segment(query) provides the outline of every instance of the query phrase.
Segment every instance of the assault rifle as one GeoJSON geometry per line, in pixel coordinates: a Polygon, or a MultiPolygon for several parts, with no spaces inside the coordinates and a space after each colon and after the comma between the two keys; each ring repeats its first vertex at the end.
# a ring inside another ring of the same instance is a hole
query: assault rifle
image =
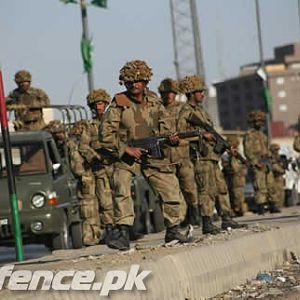
{"type": "MultiPolygon", "coordinates": [[[[217,154],[221,156],[224,152],[231,149],[231,147],[229,143],[210,125],[204,122],[198,117],[194,114],[188,119],[188,122],[194,125],[198,126],[202,128],[207,132],[211,133],[214,137],[215,142],[214,151],[217,154]]],[[[249,162],[238,152],[237,151],[236,156],[241,162],[247,166],[250,166],[249,162]]]]}
{"type": "MultiPolygon", "coordinates": [[[[128,141],[128,146],[136,148],[140,148],[142,149],[144,154],[143,154],[141,158],[142,162],[149,158],[159,159],[163,159],[164,155],[162,151],[162,147],[167,144],[168,144],[169,140],[169,135],[162,135],[160,136],[156,136],[138,139],[132,139],[128,141]]],[[[201,134],[201,130],[197,130],[193,131],[176,133],[180,139],[184,139],[198,136],[201,134]]],[[[135,162],[135,158],[132,157],[126,154],[122,158],[122,160],[126,162],[127,164],[131,165],[135,162]]]]}

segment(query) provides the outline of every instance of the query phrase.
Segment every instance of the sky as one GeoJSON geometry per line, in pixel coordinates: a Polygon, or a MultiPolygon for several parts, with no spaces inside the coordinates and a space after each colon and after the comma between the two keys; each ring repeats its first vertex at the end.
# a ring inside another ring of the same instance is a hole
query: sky
{"type": "MultiPolygon", "coordinates": [[[[53,104],[85,104],[85,99],[88,92],[86,74],[84,74],[80,51],[80,42],[82,30],[81,17],[79,5],[65,4],[58,0],[0,0],[0,63],[4,79],[5,95],[15,88],[14,73],[21,69],[28,69],[33,75],[32,86],[42,88],[47,92],[53,104]]],[[[88,6],[88,15],[89,29],[94,43],[94,66],[95,88],[104,88],[112,95],[123,90],[118,81],[119,70],[126,62],[135,59],[145,60],[152,68],[154,75],[149,87],[156,91],[160,81],[167,76],[175,78],[174,57],[169,4],[169,0],[108,0],[108,10],[92,6],[88,6]]],[[[206,82],[208,84],[238,75],[240,66],[246,64],[259,61],[255,12],[255,0],[197,0],[197,6],[204,63],[206,82]]],[[[298,10],[298,0],[259,0],[261,17],[264,54],[265,58],[273,58],[273,47],[300,41],[300,30],[298,10]]]]}

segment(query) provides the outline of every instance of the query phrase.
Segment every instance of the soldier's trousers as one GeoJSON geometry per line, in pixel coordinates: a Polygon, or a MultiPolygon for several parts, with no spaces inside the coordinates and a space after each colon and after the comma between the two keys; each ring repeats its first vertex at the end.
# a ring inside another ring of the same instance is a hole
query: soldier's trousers
{"type": "Polygon", "coordinates": [[[100,222],[98,201],[95,192],[95,180],[92,172],[90,172],[82,176],[79,185],[79,189],[78,194],[80,201],[80,207],[81,217],[83,221],[82,225],[83,229],[83,241],[84,245],[94,245],[98,244],[101,236],[101,231],[100,222]]]}
{"type": "Polygon", "coordinates": [[[113,203],[110,177],[112,176],[113,171],[113,167],[111,166],[105,166],[99,170],[95,172],[94,172],[96,188],[96,195],[98,199],[100,212],[101,224],[101,225],[105,227],[105,225],[114,224],[113,211],[113,203]]]}
{"type": "Polygon", "coordinates": [[[210,160],[194,160],[195,174],[196,181],[198,190],[198,195],[200,210],[202,216],[207,216],[211,217],[214,213],[215,205],[217,199],[219,202],[219,213],[222,215],[229,215],[231,211],[229,196],[227,186],[223,175],[218,164],[218,162],[210,160]]]}
{"type": "Polygon", "coordinates": [[[255,170],[254,168],[254,174],[253,185],[255,193],[255,200],[257,204],[263,204],[268,202],[269,201],[273,202],[277,202],[275,198],[274,180],[273,173],[271,172],[267,172],[264,170],[260,170],[256,168],[255,170]]]}
{"type": "Polygon", "coordinates": [[[237,187],[233,186],[231,192],[233,203],[233,208],[234,212],[243,214],[244,213],[248,210],[247,204],[245,200],[244,189],[246,188],[243,186],[239,186],[237,187]]]}
{"type": "Polygon", "coordinates": [[[274,179],[274,198],[275,202],[278,207],[283,207],[285,202],[285,189],[284,191],[285,185],[285,181],[283,177],[281,176],[275,176],[274,179]]]}
{"type": "Polygon", "coordinates": [[[185,160],[176,166],[176,174],[178,178],[181,190],[184,196],[184,198],[187,204],[193,206],[197,206],[198,204],[198,200],[197,187],[195,179],[195,174],[194,167],[193,163],[189,160],[185,160]]]}
{"type": "Polygon", "coordinates": [[[180,191],[178,179],[174,173],[164,173],[152,168],[148,168],[141,173],[141,166],[136,163],[128,169],[116,168],[114,174],[114,183],[115,195],[114,200],[115,202],[114,209],[116,224],[132,226],[134,221],[134,209],[133,200],[131,196],[131,186],[132,180],[135,175],[144,175],[153,189],[160,197],[162,210],[165,221],[165,225],[168,227],[180,224],[183,219],[181,215],[181,206],[184,201],[181,191],[180,191]]]}

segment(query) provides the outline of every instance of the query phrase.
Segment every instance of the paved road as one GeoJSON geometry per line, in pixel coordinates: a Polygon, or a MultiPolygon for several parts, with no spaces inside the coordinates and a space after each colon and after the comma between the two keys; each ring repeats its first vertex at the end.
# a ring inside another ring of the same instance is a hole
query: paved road
{"type": "MultiPolygon", "coordinates": [[[[252,214],[236,219],[237,221],[242,222],[248,224],[258,224],[262,223],[267,225],[278,226],[282,226],[287,225],[292,223],[296,223],[300,222],[300,206],[294,206],[296,207],[285,208],[282,213],[278,214],[267,214],[263,216],[252,214]]],[[[48,250],[45,246],[33,244],[24,246],[24,252],[26,261],[27,260],[40,258],[51,255],[51,251],[48,250]]],[[[90,253],[92,254],[101,252],[102,255],[109,254],[116,252],[116,251],[108,248],[104,245],[100,246],[95,246],[83,249],[73,250],[63,250],[57,251],[61,254],[65,253],[66,257],[72,253],[72,256],[80,255],[81,252],[90,253]]],[[[153,234],[147,235],[142,239],[136,242],[144,247],[151,246],[156,246],[163,243],[164,233],[153,234]]],[[[15,261],[15,252],[13,247],[0,247],[0,266],[6,263],[13,262],[15,261]]],[[[195,228],[195,236],[201,236],[201,231],[199,228],[195,228]]]]}

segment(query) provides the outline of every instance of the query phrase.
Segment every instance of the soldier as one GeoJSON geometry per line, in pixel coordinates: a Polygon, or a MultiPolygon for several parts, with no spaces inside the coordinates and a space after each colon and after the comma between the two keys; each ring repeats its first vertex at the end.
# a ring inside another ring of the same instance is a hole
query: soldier
{"type": "MultiPolygon", "coordinates": [[[[222,217],[222,228],[227,229],[228,227],[237,228],[241,226],[230,218],[230,214],[231,210],[230,205],[227,187],[222,173],[218,164],[220,157],[214,150],[215,143],[213,134],[205,131],[202,136],[194,141],[190,142],[190,156],[194,165],[195,171],[195,176],[198,189],[198,196],[202,220],[202,232],[205,234],[218,234],[221,230],[212,223],[212,217],[214,213],[216,199],[220,200],[219,201],[222,217]]],[[[200,126],[194,124],[190,121],[193,115],[197,116],[202,122],[213,126],[210,116],[203,108],[202,103],[205,97],[206,89],[204,85],[204,81],[202,77],[194,75],[195,76],[187,76],[180,81],[180,89],[187,97],[188,101],[183,107],[179,115],[178,124],[179,131],[187,131],[199,128],[200,126]]]]}
{"type": "Polygon", "coordinates": [[[112,235],[114,222],[113,215],[113,204],[111,186],[111,180],[113,172],[113,166],[112,162],[108,160],[108,158],[103,159],[97,151],[100,147],[99,140],[99,127],[103,118],[104,113],[107,106],[110,103],[111,99],[110,95],[103,89],[99,89],[91,92],[87,97],[87,103],[92,112],[93,118],[89,123],[88,130],[83,132],[79,148],[81,154],[91,166],[94,175],[96,186],[96,195],[98,199],[101,219],[101,226],[105,227],[105,237],[104,242],[108,242],[112,235]]]}
{"type": "Polygon", "coordinates": [[[72,170],[78,181],[78,197],[80,201],[80,209],[82,221],[83,241],[84,245],[87,246],[97,245],[99,243],[101,235],[101,231],[98,200],[95,193],[96,185],[95,180],[90,163],[80,154],[79,145],[83,135],[89,130],[89,122],[85,120],[81,120],[74,125],[70,132],[70,137],[74,139],[68,141],[72,143],[69,145],[70,157],[70,165],[72,170]]]}
{"type": "Polygon", "coordinates": [[[277,206],[281,208],[284,206],[285,198],[285,178],[284,180],[285,168],[284,163],[279,154],[280,147],[279,145],[274,143],[270,145],[271,156],[272,164],[272,170],[274,177],[274,187],[275,191],[274,198],[276,201],[277,206]]]}
{"type": "Polygon", "coordinates": [[[43,129],[46,125],[43,118],[43,113],[42,108],[49,105],[50,101],[47,95],[43,90],[31,87],[31,82],[32,78],[30,73],[25,70],[20,70],[15,75],[15,81],[18,87],[9,94],[6,100],[7,104],[13,106],[15,110],[15,119],[14,123],[15,127],[15,130],[38,130],[43,129]],[[19,109],[15,108],[19,106],[19,109]]]}
{"type": "MultiPolygon", "coordinates": [[[[128,146],[129,140],[170,133],[170,125],[164,108],[159,99],[155,97],[153,93],[149,93],[146,87],[152,76],[152,72],[148,65],[143,61],[139,60],[135,60],[126,63],[121,69],[119,78],[120,83],[125,85],[126,91],[118,94],[113,99],[102,124],[102,129],[100,132],[100,140],[103,146],[114,153],[121,160],[115,163],[114,181],[115,197],[115,213],[116,223],[119,227],[120,235],[118,239],[111,241],[107,246],[121,250],[125,250],[129,249],[129,230],[133,224],[134,218],[133,201],[131,197],[131,183],[133,176],[142,174],[151,185],[154,190],[159,195],[162,202],[162,209],[165,220],[166,227],[165,241],[179,240],[179,242],[185,242],[188,240],[179,231],[179,225],[182,220],[180,214],[180,210],[181,204],[184,200],[181,193],[178,180],[173,172],[173,169],[168,158],[160,159],[148,158],[146,163],[144,163],[144,154],[142,149],[128,146]],[[124,160],[127,156],[135,160],[132,165],[127,164],[124,160]]],[[[169,136],[170,143],[178,143],[178,138],[175,134],[169,136]]]]}
{"type": "Polygon", "coordinates": [[[280,212],[274,201],[274,179],[273,174],[271,169],[270,154],[268,147],[267,136],[261,131],[265,118],[265,113],[261,111],[253,111],[248,114],[248,121],[253,128],[249,129],[246,133],[243,140],[244,152],[246,157],[252,165],[253,175],[253,184],[255,192],[255,200],[258,206],[258,214],[264,214],[265,205],[270,201],[270,212],[273,213],[280,212]]]}
{"type": "MultiPolygon", "coordinates": [[[[176,174],[179,180],[181,190],[182,190],[186,203],[189,207],[188,212],[191,211],[191,216],[187,216],[190,219],[191,223],[197,223],[197,218],[199,218],[198,206],[197,189],[194,172],[194,167],[189,157],[189,142],[182,140],[178,147],[172,147],[170,150],[170,159],[171,163],[175,164],[176,168],[176,174]]],[[[184,104],[175,100],[178,90],[178,85],[176,81],[169,78],[165,78],[160,84],[158,90],[162,98],[163,104],[170,116],[170,120],[171,124],[174,129],[174,133],[176,131],[178,115],[183,105],[184,104]]],[[[186,205],[183,205],[183,215],[185,219],[186,213],[187,212],[186,205]]]]}
{"type": "Polygon", "coordinates": [[[228,157],[228,160],[225,166],[223,163],[223,169],[226,173],[226,178],[228,183],[229,191],[234,212],[236,216],[243,216],[247,209],[247,205],[245,201],[244,193],[244,189],[246,184],[247,166],[237,157],[238,152],[238,148],[240,144],[240,142],[237,136],[231,136],[227,138],[227,140],[231,147],[228,157]]]}
{"type": "Polygon", "coordinates": [[[66,139],[65,126],[61,121],[57,120],[52,120],[54,121],[50,121],[46,127],[44,129],[52,134],[53,137],[57,146],[59,153],[62,159],[64,159],[68,160],[68,148],[66,143],[66,139]]]}

